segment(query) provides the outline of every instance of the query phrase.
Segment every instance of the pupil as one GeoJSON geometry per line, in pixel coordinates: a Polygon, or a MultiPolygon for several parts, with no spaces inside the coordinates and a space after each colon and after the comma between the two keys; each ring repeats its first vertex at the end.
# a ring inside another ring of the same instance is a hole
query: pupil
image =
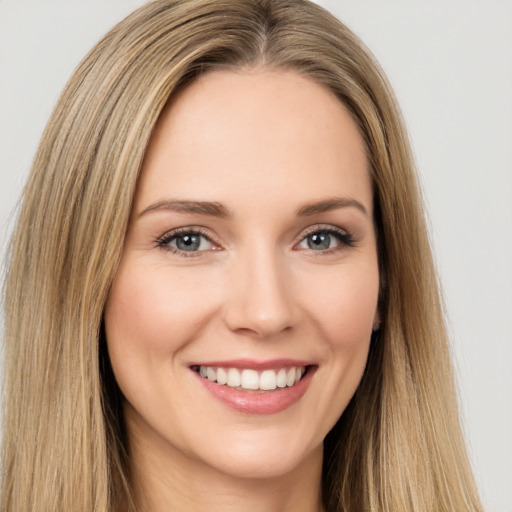
{"type": "Polygon", "coordinates": [[[198,249],[200,244],[200,237],[197,235],[184,235],[177,238],[177,245],[178,249],[186,251],[190,251],[198,249]]]}
{"type": "Polygon", "coordinates": [[[322,234],[313,234],[308,237],[308,244],[309,248],[317,250],[318,249],[328,249],[330,245],[330,235],[324,233],[322,234]]]}

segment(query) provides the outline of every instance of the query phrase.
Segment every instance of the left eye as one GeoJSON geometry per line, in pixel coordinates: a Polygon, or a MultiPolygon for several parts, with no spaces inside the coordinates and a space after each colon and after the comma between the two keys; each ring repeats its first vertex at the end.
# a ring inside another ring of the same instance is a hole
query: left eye
{"type": "Polygon", "coordinates": [[[187,252],[207,251],[213,248],[213,243],[206,236],[199,233],[191,232],[184,232],[182,233],[174,234],[166,238],[160,242],[160,246],[172,248],[180,251],[187,252]]]}
{"type": "Polygon", "coordinates": [[[298,247],[302,249],[307,249],[317,251],[324,251],[335,248],[343,244],[350,245],[351,242],[348,235],[332,230],[320,230],[309,234],[299,243],[298,247]]]}

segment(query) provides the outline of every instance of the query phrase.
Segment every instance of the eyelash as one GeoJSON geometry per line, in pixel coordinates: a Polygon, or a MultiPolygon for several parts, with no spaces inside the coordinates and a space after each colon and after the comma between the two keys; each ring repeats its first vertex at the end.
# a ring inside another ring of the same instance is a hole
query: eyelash
{"type": "Polygon", "coordinates": [[[199,257],[203,251],[193,251],[187,252],[171,246],[169,244],[181,235],[193,235],[202,237],[215,246],[217,245],[212,240],[205,231],[200,228],[194,227],[183,227],[164,234],[164,235],[157,239],[156,243],[157,247],[161,248],[162,250],[167,251],[182,257],[187,258],[199,257]]]}
{"type": "Polygon", "coordinates": [[[339,245],[333,248],[320,251],[310,250],[317,256],[328,255],[339,251],[345,248],[350,248],[355,247],[356,241],[352,234],[351,234],[346,230],[329,225],[324,227],[318,225],[307,229],[301,235],[300,243],[305,240],[309,236],[315,234],[325,234],[333,236],[339,241],[339,245]]]}
{"type": "MultiPolygon", "coordinates": [[[[164,250],[185,258],[200,257],[204,251],[193,251],[187,252],[168,245],[174,240],[181,235],[193,235],[202,237],[214,246],[218,246],[205,231],[200,228],[194,227],[184,227],[166,233],[156,240],[156,246],[164,250]]],[[[301,239],[293,246],[295,247],[302,242],[309,236],[315,234],[326,234],[334,237],[338,240],[339,245],[333,248],[317,251],[310,249],[311,252],[316,253],[315,256],[320,256],[335,253],[347,247],[353,247],[356,245],[354,237],[350,233],[345,230],[331,226],[322,227],[318,225],[307,229],[301,235],[301,239]]]]}

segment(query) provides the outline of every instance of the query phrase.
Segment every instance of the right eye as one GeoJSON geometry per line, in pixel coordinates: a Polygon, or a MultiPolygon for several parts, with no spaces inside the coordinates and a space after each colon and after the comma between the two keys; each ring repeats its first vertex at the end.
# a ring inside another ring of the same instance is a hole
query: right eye
{"type": "Polygon", "coordinates": [[[158,246],[165,250],[168,250],[184,257],[196,255],[192,253],[202,252],[212,250],[216,247],[209,237],[197,230],[185,230],[174,231],[166,234],[158,241],[158,246]]]}

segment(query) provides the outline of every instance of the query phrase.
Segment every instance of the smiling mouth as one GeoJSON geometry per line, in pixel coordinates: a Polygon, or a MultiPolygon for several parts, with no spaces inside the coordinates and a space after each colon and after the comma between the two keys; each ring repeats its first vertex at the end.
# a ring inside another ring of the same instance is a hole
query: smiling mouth
{"type": "Polygon", "coordinates": [[[220,385],[229,387],[241,391],[252,392],[257,392],[278,390],[295,386],[308,372],[309,366],[285,367],[278,369],[269,369],[261,371],[250,369],[227,368],[199,365],[190,368],[196,372],[203,378],[220,385]]]}

